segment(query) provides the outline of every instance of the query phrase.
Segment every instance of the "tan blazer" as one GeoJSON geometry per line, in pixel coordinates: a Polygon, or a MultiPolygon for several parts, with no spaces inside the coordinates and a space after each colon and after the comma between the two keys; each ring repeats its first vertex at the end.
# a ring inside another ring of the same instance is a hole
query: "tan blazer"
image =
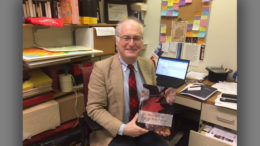
{"type": "MultiPolygon", "coordinates": [[[[102,130],[97,130],[92,132],[90,136],[90,146],[107,146],[116,135],[122,123],[124,111],[124,97],[123,74],[121,64],[118,54],[111,57],[95,63],[93,70],[91,74],[89,83],[88,88],[89,89],[88,94],[88,102],[86,108],[89,116],[95,121],[105,128],[102,130]]],[[[152,61],[144,58],[138,57],[138,62],[139,68],[142,74],[146,84],[156,85],[155,69],[152,61]]]]}

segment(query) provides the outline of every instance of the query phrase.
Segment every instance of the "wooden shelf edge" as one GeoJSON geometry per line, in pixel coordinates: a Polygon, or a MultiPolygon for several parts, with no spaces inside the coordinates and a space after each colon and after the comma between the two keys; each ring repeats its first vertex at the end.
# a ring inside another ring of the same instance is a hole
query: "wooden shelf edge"
{"type": "MultiPolygon", "coordinates": [[[[117,25],[115,24],[64,24],[63,28],[64,27],[114,27],[117,25]]],[[[43,26],[39,25],[27,24],[23,24],[23,27],[47,27],[45,28],[51,27],[55,27],[53,26],[43,26]]]]}

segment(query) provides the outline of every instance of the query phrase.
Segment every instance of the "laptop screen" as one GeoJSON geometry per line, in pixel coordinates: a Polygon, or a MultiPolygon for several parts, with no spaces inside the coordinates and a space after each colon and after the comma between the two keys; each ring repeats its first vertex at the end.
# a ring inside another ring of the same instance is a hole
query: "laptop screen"
{"type": "Polygon", "coordinates": [[[184,79],[186,78],[186,74],[188,69],[189,64],[189,60],[176,59],[174,58],[160,57],[157,64],[156,75],[161,75],[185,80],[184,79]]]}

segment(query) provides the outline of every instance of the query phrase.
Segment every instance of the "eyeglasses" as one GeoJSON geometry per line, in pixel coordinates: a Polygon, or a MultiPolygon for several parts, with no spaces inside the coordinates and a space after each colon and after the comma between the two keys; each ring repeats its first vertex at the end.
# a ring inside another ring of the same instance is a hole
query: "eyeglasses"
{"type": "Polygon", "coordinates": [[[135,36],[133,37],[125,35],[126,36],[117,36],[120,37],[122,39],[124,40],[122,41],[128,42],[132,41],[130,40],[133,39],[133,42],[138,43],[142,41],[143,37],[141,36],[135,36]]]}

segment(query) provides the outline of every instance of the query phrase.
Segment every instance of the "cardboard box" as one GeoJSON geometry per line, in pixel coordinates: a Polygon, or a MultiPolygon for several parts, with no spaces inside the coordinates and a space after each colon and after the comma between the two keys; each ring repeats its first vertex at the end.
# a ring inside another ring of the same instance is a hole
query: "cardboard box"
{"type": "MultiPolygon", "coordinates": [[[[110,33],[110,34],[105,35],[101,35],[97,34],[97,31],[100,31],[100,26],[99,28],[95,27],[91,28],[80,28],[76,29],[75,33],[75,37],[76,45],[86,46],[95,49],[104,51],[102,52],[104,53],[99,53],[94,56],[109,55],[113,55],[115,52],[115,35],[110,33]]],[[[109,29],[109,31],[111,31],[111,27],[102,27],[102,29],[109,29]]]]}
{"type": "Polygon", "coordinates": [[[77,93],[77,97],[76,98],[76,94],[72,94],[56,99],[56,100],[58,103],[59,104],[60,118],[61,123],[63,123],[71,120],[77,118],[77,117],[82,115],[85,110],[84,97],[85,96],[81,93],[77,93]]]}
{"type": "Polygon", "coordinates": [[[60,125],[60,119],[59,106],[57,101],[53,100],[46,102],[32,107],[27,109],[23,110],[23,140],[31,138],[33,136],[50,129],[53,129],[60,125]]]}

